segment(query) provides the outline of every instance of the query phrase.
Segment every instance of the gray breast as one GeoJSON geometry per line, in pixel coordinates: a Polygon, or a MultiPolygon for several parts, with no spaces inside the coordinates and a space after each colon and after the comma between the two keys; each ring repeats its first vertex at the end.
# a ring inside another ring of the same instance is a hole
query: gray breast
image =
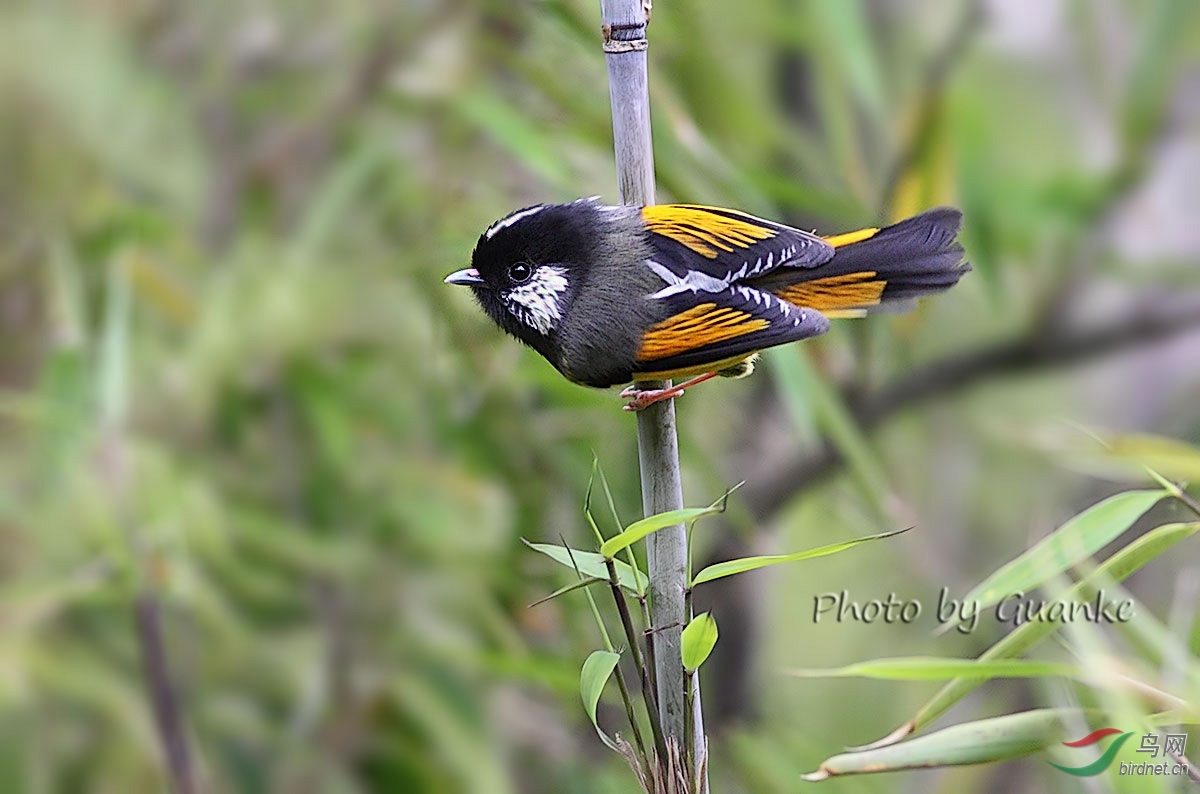
{"type": "Polygon", "coordinates": [[[622,259],[591,267],[565,315],[560,330],[562,360],[559,367],[569,378],[591,386],[606,387],[631,381],[636,356],[644,331],[663,318],[664,307],[661,301],[651,301],[646,297],[659,285],[657,278],[645,267],[643,256],[634,260],[622,259]]]}

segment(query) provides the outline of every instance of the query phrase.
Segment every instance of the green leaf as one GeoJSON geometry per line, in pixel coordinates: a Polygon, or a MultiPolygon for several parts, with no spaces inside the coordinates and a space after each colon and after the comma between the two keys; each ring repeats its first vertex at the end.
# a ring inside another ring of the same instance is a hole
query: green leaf
{"type": "Polygon", "coordinates": [[[898,657],[877,659],[833,669],[803,669],[790,671],[792,675],[805,678],[842,677],[858,677],[888,680],[923,681],[951,679],[960,677],[980,679],[1003,678],[1049,677],[1084,678],[1085,672],[1075,665],[1052,662],[1012,659],[989,661],[985,660],[927,657],[898,657]]]}
{"type": "MultiPolygon", "coordinates": [[[[599,461],[597,456],[593,454],[592,470],[588,481],[583,508],[584,515],[598,543],[603,543],[605,538],[593,516],[591,510],[591,503],[594,485],[599,465],[599,461]]],[[[620,526],[619,521],[617,526],[620,526]]]]}
{"type": "Polygon", "coordinates": [[[348,153],[339,159],[331,174],[311,196],[304,216],[295,232],[291,233],[285,260],[294,264],[314,261],[318,252],[334,234],[343,229],[347,218],[353,215],[356,207],[363,201],[363,191],[368,188],[387,160],[385,150],[380,145],[360,145],[348,148],[348,153]]]}
{"type": "Polygon", "coordinates": [[[594,464],[595,471],[598,476],[606,498],[607,503],[615,525],[619,527],[622,523],[616,507],[614,498],[603,469],[599,465],[597,458],[594,464]]]}
{"type": "Polygon", "coordinates": [[[874,120],[881,119],[885,112],[884,91],[879,64],[875,54],[880,50],[872,40],[865,12],[861,3],[853,0],[820,0],[815,6],[822,26],[829,35],[828,42],[837,44],[829,48],[841,62],[847,81],[857,96],[869,110],[874,120]]]}
{"type": "Polygon", "coordinates": [[[969,592],[963,600],[978,603],[980,609],[993,605],[1010,595],[1027,591],[1066,571],[1098,551],[1125,531],[1142,515],[1168,494],[1164,489],[1123,492],[1103,501],[1079,514],[1030,549],[1002,567],[969,592]]]}
{"type": "Polygon", "coordinates": [[[1004,247],[1004,234],[999,221],[1003,211],[1001,196],[997,194],[995,156],[991,146],[994,136],[986,103],[979,99],[973,98],[967,101],[955,103],[951,112],[956,154],[956,166],[960,195],[958,206],[971,221],[961,236],[964,244],[971,253],[972,268],[978,270],[985,286],[994,294],[1001,290],[997,262],[1004,247]]]}
{"type": "MultiPolygon", "coordinates": [[[[607,500],[612,517],[615,526],[619,527],[623,525],[616,508],[615,501],[606,477],[597,457],[593,454],[593,478],[598,476],[607,500]]],[[[626,547],[626,561],[635,574],[635,581],[641,581],[642,576],[634,553],[631,547],[626,547]]],[[[599,539],[602,544],[604,539],[599,532],[589,510],[588,519],[599,539]]],[[[592,483],[590,478],[588,488],[589,500],[588,504],[590,509],[590,498],[592,483]]],[[[640,599],[645,597],[645,590],[639,590],[637,594],[640,599]]]]}
{"type": "Polygon", "coordinates": [[[722,511],[721,506],[711,506],[706,508],[687,508],[669,511],[644,518],[632,524],[619,534],[605,541],[601,547],[601,556],[610,560],[616,553],[655,532],[674,525],[694,521],[701,517],[722,511]]]}
{"type": "Polygon", "coordinates": [[[462,95],[451,105],[460,116],[488,133],[523,165],[549,183],[560,186],[569,186],[571,182],[571,170],[561,153],[562,146],[556,144],[558,139],[550,135],[546,127],[530,114],[519,111],[513,103],[483,91],[474,91],[462,95]]]}
{"type": "MultiPolygon", "coordinates": [[[[1060,600],[1075,601],[1089,598],[1095,589],[1095,584],[1123,580],[1178,543],[1200,531],[1200,522],[1196,523],[1163,525],[1147,533],[1113,555],[1095,570],[1066,592],[1060,600]]],[[[949,682],[921,707],[914,718],[869,747],[877,747],[891,744],[924,727],[939,717],[977,688],[982,683],[979,679],[959,677],[949,682]]],[[[1012,631],[982,654],[979,659],[985,661],[1017,657],[1057,631],[1062,625],[1053,622],[1031,621],[1012,631]]]]}
{"type": "Polygon", "coordinates": [[[130,314],[130,293],[128,276],[132,254],[128,252],[118,256],[116,261],[110,267],[108,273],[104,328],[98,376],[98,392],[102,418],[109,427],[116,427],[122,425],[129,410],[128,358],[130,314]]]}
{"type": "Polygon", "coordinates": [[[681,636],[681,653],[683,666],[688,673],[693,673],[701,666],[711,653],[718,639],[718,631],[716,622],[709,612],[705,612],[692,620],[683,630],[681,636]]]}
{"type": "MultiPolygon", "coordinates": [[[[528,547],[545,555],[574,571],[577,565],[580,573],[587,577],[599,578],[607,581],[609,577],[605,559],[601,554],[573,549],[568,552],[566,547],[550,544],[538,544],[521,539],[528,547]]],[[[614,561],[620,587],[637,594],[639,581],[643,590],[649,585],[647,575],[639,572],[635,578],[634,572],[627,564],[620,561],[614,561]]]]}
{"type": "Polygon", "coordinates": [[[815,772],[803,776],[806,781],[815,782],[842,775],[871,773],[920,768],[975,764],[1005,760],[1035,753],[1060,740],[1064,732],[1064,718],[1079,711],[1071,709],[1042,709],[960,724],[907,742],[858,752],[839,754],[825,760],[815,772]]]}
{"type": "MultiPolygon", "coordinates": [[[[1200,695],[1200,663],[1187,648],[1191,633],[1181,625],[1174,626],[1174,631],[1123,587],[1111,578],[1102,583],[1106,598],[1112,603],[1131,602],[1136,619],[1115,624],[1113,628],[1119,631],[1142,662],[1152,668],[1166,665],[1174,669],[1174,680],[1181,683],[1187,679],[1196,693],[1200,695]]],[[[1178,611],[1173,617],[1179,619],[1178,611]]],[[[1200,698],[1195,699],[1200,706],[1200,698]]]]}
{"type": "Polygon", "coordinates": [[[1027,434],[1029,446],[1062,458],[1071,466],[1097,476],[1121,481],[1133,478],[1140,481],[1148,470],[1156,480],[1160,476],[1168,479],[1189,482],[1200,482],[1200,447],[1175,439],[1149,434],[1118,434],[1079,426],[1084,438],[1077,435],[1065,436],[1051,428],[1038,428],[1027,434]]]}
{"type": "Polygon", "coordinates": [[[620,752],[619,746],[599,727],[596,714],[598,702],[605,685],[619,661],[619,654],[604,650],[595,650],[585,661],[582,667],[580,677],[580,692],[584,707],[597,733],[606,745],[615,751],[620,752]]]}
{"type": "Polygon", "coordinates": [[[1134,149],[1149,148],[1161,129],[1173,95],[1173,70],[1177,70],[1181,53],[1188,45],[1188,31],[1194,30],[1189,17],[1195,13],[1195,4],[1182,0],[1161,0],[1153,4],[1147,19],[1138,32],[1124,91],[1120,122],[1123,144],[1134,149]]]}
{"type": "Polygon", "coordinates": [[[607,579],[586,576],[574,582],[559,588],[547,595],[529,604],[528,607],[531,608],[551,600],[566,593],[598,583],[602,582],[607,583],[607,579]]]}
{"type": "Polygon", "coordinates": [[[86,340],[87,330],[84,290],[80,276],[80,267],[71,248],[60,235],[51,240],[49,256],[50,276],[48,300],[56,326],[57,348],[78,349],[86,340]]]}
{"type": "Polygon", "coordinates": [[[1146,434],[1130,434],[1107,439],[1107,452],[1111,457],[1137,463],[1152,468],[1170,478],[1193,482],[1200,482],[1200,448],[1175,439],[1146,434]]]}
{"type": "Polygon", "coordinates": [[[709,566],[700,571],[692,581],[693,586],[720,578],[745,572],[768,566],[831,555],[867,542],[892,537],[908,531],[910,527],[904,529],[861,538],[785,555],[770,555],[749,557],[726,561],[709,566]]]}

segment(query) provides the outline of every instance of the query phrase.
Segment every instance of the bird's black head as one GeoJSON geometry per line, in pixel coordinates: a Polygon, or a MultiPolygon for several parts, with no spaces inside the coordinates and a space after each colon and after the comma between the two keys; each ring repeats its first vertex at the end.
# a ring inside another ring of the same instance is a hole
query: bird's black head
{"type": "Polygon", "coordinates": [[[472,256],[472,266],[447,276],[446,283],[468,285],[487,314],[506,331],[530,345],[556,364],[554,349],[556,333],[580,285],[614,248],[614,242],[637,212],[627,208],[606,206],[587,198],[566,204],[532,206],[516,211],[493,223],[479,238],[472,256]]]}

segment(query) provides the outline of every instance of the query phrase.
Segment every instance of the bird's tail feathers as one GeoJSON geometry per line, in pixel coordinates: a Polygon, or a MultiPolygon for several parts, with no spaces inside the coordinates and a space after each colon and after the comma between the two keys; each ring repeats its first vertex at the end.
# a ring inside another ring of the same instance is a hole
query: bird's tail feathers
{"type": "Polygon", "coordinates": [[[833,259],[818,268],[777,270],[764,286],[791,303],[815,309],[830,317],[853,317],[880,310],[906,310],[917,298],[943,291],[954,285],[971,268],[963,259],[963,249],[956,239],[961,223],[961,212],[951,208],[935,208],[882,229],[866,229],[825,238],[836,249],[833,259]]]}

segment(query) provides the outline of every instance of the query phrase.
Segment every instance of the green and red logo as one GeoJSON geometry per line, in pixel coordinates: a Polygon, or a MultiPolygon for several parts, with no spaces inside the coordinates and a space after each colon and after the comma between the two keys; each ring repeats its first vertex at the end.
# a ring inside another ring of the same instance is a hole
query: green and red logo
{"type": "Polygon", "coordinates": [[[1076,741],[1061,743],[1065,746],[1075,748],[1086,747],[1097,743],[1106,738],[1115,734],[1121,734],[1098,759],[1088,765],[1077,767],[1066,767],[1050,761],[1047,762],[1062,771],[1075,776],[1094,776],[1104,771],[1109,767],[1120,748],[1134,732],[1123,732],[1116,728],[1108,727],[1099,729],[1076,741]]]}

